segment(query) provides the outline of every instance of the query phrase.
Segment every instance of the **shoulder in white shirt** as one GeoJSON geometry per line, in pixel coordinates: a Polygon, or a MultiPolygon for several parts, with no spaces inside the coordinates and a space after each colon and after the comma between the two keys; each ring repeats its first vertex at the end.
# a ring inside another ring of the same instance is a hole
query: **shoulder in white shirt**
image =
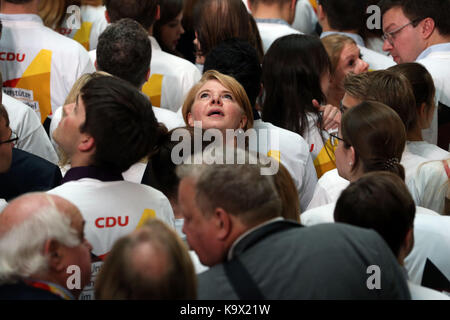
{"type": "Polygon", "coordinates": [[[290,173],[298,192],[301,210],[305,211],[312,197],[312,194],[317,182],[317,177],[307,143],[301,136],[295,133],[273,125],[273,124],[259,120],[254,120],[254,128],[257,132],[259,138],[257,147],[250,146],[251,150],[259,152],[266,155],[270,155],[275,158],[278,158],[290,173]]]}
{"type": "Polygon", "coordinates": [[[258,19],[256,19],[258,29],[263,43],[263,47],[264,53],[266,53],[274,41],[279,38],[287,35],[294,34],[302,34],[301,32],[293,28],[285,22],[284,24],[279,23],[263,22],[258,22],[258,19]]]}
{"type": "Polygon", "coordinates": [[[45,159],[55,164],[58,164],[58,157],[55,150],[52,145],[47,134],[44,129],[38,116],[30,107],[6,94],[3,94],[2,99],[2,103],[8,113],[10,124],[10,128],[18,135],[19,139],[15,144],[15,147],[33,154],[45,159]]]}

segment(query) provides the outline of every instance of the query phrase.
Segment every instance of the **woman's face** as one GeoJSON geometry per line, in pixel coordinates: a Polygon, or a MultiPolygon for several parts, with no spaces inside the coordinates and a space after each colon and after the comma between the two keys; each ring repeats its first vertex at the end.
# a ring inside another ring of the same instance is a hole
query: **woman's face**
{"type": "Polygon", "coordinates": [[[347,43],[342,50],[338,64],[335,71],[334,80],[338,85],[343,85],[344,78],[350,73],[359,74],[368,71],[368,64],[361,59],[360,51],[356,44],[351,43],[347,43]]]}
{"type": "Polygon", "coordinates": [[[341,138],[342,140],[341,130],[339,130],[338,134],[337,134],[340,139],[338,139],[338,144],[335,150],[336,165],[338,172],[341,177],[345,179],[350,180],[351,176],[351,172],[352,166],[349,164],[352,162],[351,155],[351,150],[350,148],[348,149],[344,147],[344,141],[340,140],[341,138]]]}
{"type": "Polygon", "coordinates": [[[181,35],[181,34],[185,33],[181,23],[183,17],[183,13],[181,11],[179,15],[178,15],[172,20],[162,26],[161,27],[161,38],[165,46],[170,49],[174,51],[177,45],[181,35]]]}
{"type": "Polygon", "coordinates": [[[244,128],[247,122],[247,118],[239,104],[236,102],[235,97],[231,91],[225,87],[217,80],[209,80],[200,88],[196,94],[195,99],[190,112],[189,112],[187,117],[189,126],[194,126],[194,121],[201,121],[203,129],[215,128],[223,130],[224,129],[235,129],[244,128]]]}

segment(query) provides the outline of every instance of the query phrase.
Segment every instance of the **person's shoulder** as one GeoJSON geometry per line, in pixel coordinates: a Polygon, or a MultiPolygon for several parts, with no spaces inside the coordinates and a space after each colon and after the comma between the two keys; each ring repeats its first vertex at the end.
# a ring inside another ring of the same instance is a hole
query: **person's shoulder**
{"type": "Polygon", "coordinates": [[[194,64],[187,60],[161,50],[153,50],[152,53],[151,65],[156,64],[160,65],[164,65],[175,72],[180,73],[178,72],[185,73],[201,73],[198,69],[194,64]]]}
{"type": "Polygon", "coordinates": [[[23,119],[26,115],[31,113],[34,112],[30,107],[26,105],[22,102],[12,97],[7,94],[3,93],[2,99],[2,103],[7,111],[9,116],[10,120],[15,119],[23,119]]]}
{"type": "Polygon", "coordinates": [[[300,215],[300,220],[303,225],[309,226],[326,223],[330,223],[334,222],[334,218],[333,214],[336,203],[332,202],[322,206],[320,206],[307,210],[300,215]]]}
{"type": "Polygon", "coordinates": [[[373,50],[362,46],[358,45],[363,60],[367,62],[369,65],[369,69],[372,70],[381,70],[386,69],[396,64],[392,57],[389,57],[373,50]]]}

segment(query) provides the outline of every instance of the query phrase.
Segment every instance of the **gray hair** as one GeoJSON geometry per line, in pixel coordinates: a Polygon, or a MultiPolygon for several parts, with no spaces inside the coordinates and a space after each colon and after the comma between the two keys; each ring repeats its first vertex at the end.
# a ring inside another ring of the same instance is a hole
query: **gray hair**
{"type": "Polygon", "coordinates": [[[19,279],[28,277],[34,274],[46,273],[48,266],[48,257],[43,253],[45,242],[49,239],[53,239],[68,247],[75,247],[81,243],[78,233],[75,229],[71,227],[71,219],[66,215],[58,210],[53,203],[33,215],[28,219],[18,225],[13,227],[0,237],[0,284],[14,282],[19,279]]]}
{"type": "Polygon", "coordinates": [[[192,178],[196,185],[196,201],[205,216],[211,214],[215,208],[222,208],[231,214],[238,217],[246,226],[252,226],[276,217],[281,216],[281,202],[272,175],[261,175],[262,162],[267,163],[268,158],[262,155],[237,148],[225,148],[224,153],[219,156],[223,159],[229,158],[231,153],[235,160],[245,158],[245,162],[239,161],[232,163],[228,161],[223,161],[218,164],[211,161],[220,157],[215,153],[214,159],[210,159],[210,155],[204,153],[202,164],[183,164],[177,167],[177,174],[180,179],[187,178],[192,178]]]}

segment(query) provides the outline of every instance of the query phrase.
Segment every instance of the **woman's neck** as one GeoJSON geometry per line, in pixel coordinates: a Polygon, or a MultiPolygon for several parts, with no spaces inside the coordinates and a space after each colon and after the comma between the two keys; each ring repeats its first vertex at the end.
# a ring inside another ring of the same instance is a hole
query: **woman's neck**
{"type": "Polygon", "coordinates": [[[407,135],[407,140],[410,141],[423,141],[422,132],[422,131],[418,125],[417,125],[412,129],[408,130],[407,135]]]}

